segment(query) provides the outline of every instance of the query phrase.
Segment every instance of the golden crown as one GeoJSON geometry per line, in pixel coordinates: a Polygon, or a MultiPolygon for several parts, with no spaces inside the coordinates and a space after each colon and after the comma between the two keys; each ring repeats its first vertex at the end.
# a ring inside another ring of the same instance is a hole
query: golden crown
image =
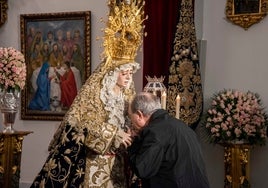
{"type": "Polygon", "coordinates": [[[110,9],[107,26],[104,30],[104,44],[103,42],[104,50],[104,56],[109,59],[111,59],[110,63],[115,65],[109,65],[113,67],[129,62],[133,62],[137,54],[137,51],[140,47],[142,43],[143,37],[143,27],[144,29],[143,23],[146,18],[144,18],[144,10],[145,0],[110,0],[108,4],[110,9]]]}

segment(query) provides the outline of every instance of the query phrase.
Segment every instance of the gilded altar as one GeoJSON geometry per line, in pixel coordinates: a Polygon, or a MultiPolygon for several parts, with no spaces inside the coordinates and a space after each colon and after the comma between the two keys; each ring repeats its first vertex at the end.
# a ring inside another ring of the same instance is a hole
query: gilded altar
{"type": "Polygon", "coordinates": [[[33,132],[25,131],[16,131],[13,133],[6,133],[0,132],[0,187],[3,188],[19,188],[20,168],[21,161],[22,145],[24,137],[25,136],[33,132]]]}

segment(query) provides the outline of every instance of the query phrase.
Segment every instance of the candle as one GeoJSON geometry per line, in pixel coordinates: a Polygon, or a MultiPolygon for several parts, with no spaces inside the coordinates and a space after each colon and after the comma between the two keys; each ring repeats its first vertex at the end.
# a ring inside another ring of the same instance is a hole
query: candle
{"type": "Polygon", "coordinates": [[[162,109],[166,109],[166,98],[167,96],[165,91],[164,90],[161,96],[161,105],[162,109]]]}
{"type": "Polygon", "coordinates": [[[179,93],[176,98],[176,116],[174,116],[178,119],[179,119],[180,113],[180,98],[179,93]]]}

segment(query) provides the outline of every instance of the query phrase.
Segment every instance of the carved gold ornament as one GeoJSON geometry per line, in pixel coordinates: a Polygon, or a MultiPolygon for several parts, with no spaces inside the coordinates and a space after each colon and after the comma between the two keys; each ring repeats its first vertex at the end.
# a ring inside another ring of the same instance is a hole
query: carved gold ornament
{"type": "Polygon", "coordinates": [[[235,188],[239,188],[243,187],[248,188],[250,187],[249,177],[250,173],[249,169],[250,163],[250,149],[251,149],[250,145],[246,144],[224,144],[224,172],[225,170],[224,186],[225,188],[230,187],[235,188]]]}
{"type": "Polygon", "coordinates": [[[266,16],[267,12],[267,0],[227,0],[225,14],[226,12],[226,18],[231,22],[236,25],[240,26],[246,30],[251,26],[259,22],[266,16]]]}
{"type": "Polygon", "coordinates": [[[8,15],[7,17],[7,13],[8,5],[7,0],[0,0],[0,27],[4,24],[7,19],[8,15]]]}
{"type": "Polygon", "coordinates": [[[110,11],[107,23],[107,27],[104,30],[104,43],[103,41],[104,50],[103,57],[109,59],[114,60],[105,66],[107,66],[112,69],[122,64],[133,62],[137,54],[137,50],[140,48],[143,38],[143,31],[144,27],[143,23],[146,18],[144,18],[144,10],[145,0],[136,0],[122,1],[110,0],[109,3],[110,11]]]}
{"type": "Polygon", "coordinates": [[[8,188],[11,187],[19,187],[20,171],[21,159],[22,149],[23,137],[33,132],[27,131],[16,131],[12,134],[0,132],[0,187],[8,188]]]}

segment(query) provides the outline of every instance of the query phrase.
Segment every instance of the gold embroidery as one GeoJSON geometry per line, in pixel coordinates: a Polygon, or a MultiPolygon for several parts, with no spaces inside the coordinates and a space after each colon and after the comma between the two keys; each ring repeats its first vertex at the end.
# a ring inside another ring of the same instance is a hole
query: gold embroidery
{"type": "Polygon", "coordinates": [[[180,114],[180,118],[187,124],[191,126],[195,124],[199,121],[202,111],[203,99],[202,90],[201,79],[198,61],[198,56],[196,39],[194,23],[194,14],[192,1],[182,0],[181,7],[179,23],[177,25],[177,30],[175,35],[174,44],[173,49],[174,47],[173,55],[171,59],[171,64],[169,68],[168,91],[167,110],[173,115],[175,115],[175,100],[178,93],[181,98],[180,114]]]}

